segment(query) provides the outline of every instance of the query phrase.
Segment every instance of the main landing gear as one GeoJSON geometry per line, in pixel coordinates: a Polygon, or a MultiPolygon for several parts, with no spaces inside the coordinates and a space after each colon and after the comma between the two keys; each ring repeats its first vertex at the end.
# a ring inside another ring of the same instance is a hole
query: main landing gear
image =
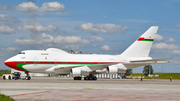
{"type": "Polygon", "coordinates": [[[83,78],[81,77],[74,77],[74,80],[81,80],[83,78]]]}
{"type": "MultiPolygon", "coordinates": [[[[89,75],[89,76],[84,77],[84,80],[97,80],[97,77],[93,75],[89,75]]],[[[74,77],[74,80],[82,80],[82,77],[74,77]]]]}
{"type": "Polygon", "coordinates": [[[26,74],[25,80],[30,80],[32,78],[29,76],[29,72],[25,72],[26,74]]]}
{"type": "Polygon", "coordinates": [[[84,80],[97,80],[97,77],[93,75],[89,75],[89,76],[84,77],[84,80]]]}

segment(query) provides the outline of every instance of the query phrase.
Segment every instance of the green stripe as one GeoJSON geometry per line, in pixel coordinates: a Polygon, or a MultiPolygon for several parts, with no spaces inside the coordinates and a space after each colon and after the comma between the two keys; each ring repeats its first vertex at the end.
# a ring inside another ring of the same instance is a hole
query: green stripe
{"type": "Polygon", "coordinates": [[[154,41],[152,40],[141,40],[144,41],[154,41]]]}
{"type": "Polygon", "coordinates": [[[25,71],[30,72],[28,71],[22,67],[25,63],[19,63],[21,64],[17,64],[16,66],[25,71]]]}
{"type": "Polygon", "coordinates": [[[104,64],[102,63],[97,63],[99,64],[93,63],[19,63],[21,64],[17,64],[16,66],[23,70],[29,72],[27,70],[23,68],[24,65],[35,64],[55,64],[68,65],[93,65],[104,64]]]}

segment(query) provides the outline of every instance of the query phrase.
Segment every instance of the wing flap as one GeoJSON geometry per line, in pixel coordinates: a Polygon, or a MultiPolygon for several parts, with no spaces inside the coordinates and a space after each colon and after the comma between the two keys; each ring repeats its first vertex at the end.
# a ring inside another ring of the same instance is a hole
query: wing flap
{"type": "Polygon", "coordinates": [[[69,72],[71,68],[79,67],[79,65],[71,65],[73,66],[65,65],[56,65],[58,66],[54,66],[44,71],[49,72],[54,72],[60,70],[69,70],[69,72]]]}
{"type": "Polygon", "coordinates": [[[87,65],[92,71],[97,70],[101,70],[105,68],[106,68],[111,65],[116,65],[114,64],[101,64],[97,65],[87,65]]]}

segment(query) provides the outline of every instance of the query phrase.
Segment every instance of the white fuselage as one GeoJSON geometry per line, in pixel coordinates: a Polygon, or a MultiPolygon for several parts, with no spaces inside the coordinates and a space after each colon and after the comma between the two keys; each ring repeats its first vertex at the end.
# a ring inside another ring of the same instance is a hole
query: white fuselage
{"type": "MultiPolygon", "coordinates": [[[[5,63],[11,62],[12,63],[16,63],[17,68],[16,66],[14,69],[19,68],[21,69],[29,72],[48,73],[46,70],[53,67],[58,66],[66,68],[67,67],[73,66],[77,67],[78,66],[91,65],[110,64],[124,63],[129,61],[127,59],[122,57],[119,55],[105,55],[87,54],[70,54],[64,51],[60,50],[57,50],[49,49],[47,50],[31,50],[23,51],[19,54],[5,61],[5,63]],[[19,64],[21,63],[23,65],[17,65],[19,62],[19,64]]],[[[68,74],[70,73],[69,70],[65,70],[65,71],[62,69],[58,71],[58,74],[68,74]]]]}

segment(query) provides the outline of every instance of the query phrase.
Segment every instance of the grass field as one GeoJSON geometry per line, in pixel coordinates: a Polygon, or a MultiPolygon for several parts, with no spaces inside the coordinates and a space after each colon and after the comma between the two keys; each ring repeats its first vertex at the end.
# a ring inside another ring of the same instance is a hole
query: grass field
{"type": "Polygon", "coordinates": [[[152,75],[159,75],[159,77],[150,77],[146,76],[142,73],[133,73],[130,75],[135,76],[145,76],[145,79],[169,79],[171,75],[172,77],[172,79],[180,79],[180,73],[155,73],[152,75]]]}
{"type": "Polygon", "coordinates": [[[0,94],[0,101],[13,101],[15,100],[3,94],[0,94]]]}
{"type": "Polygon", "coordinates": [[[2,70],[4,71],[1,70],[0,72],[0,76],[2,76],[4,74],[11,74],[11,71],[4,70],[6,71],[2,70]]]}

